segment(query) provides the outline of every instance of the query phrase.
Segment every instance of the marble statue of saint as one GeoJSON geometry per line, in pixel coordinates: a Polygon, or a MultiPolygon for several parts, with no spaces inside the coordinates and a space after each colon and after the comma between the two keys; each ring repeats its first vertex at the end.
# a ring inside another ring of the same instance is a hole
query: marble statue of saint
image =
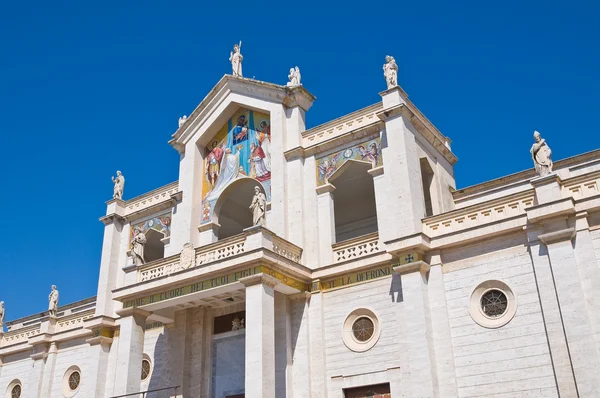
{"type": "Polygon", "coordinates": [[[536,171],[539,176],[545,176],[551,174],[553,165],[551,158],[552,153],[550,148],[546,143],[545,139],[541,138],[541,134],[535,130],[534,135],[535,142],[532,146],[530,150],[536,171]]]}
{"type": "Polygon", "coordinates": [[[117,171],[117,177],[112,176],[112,181],[114,184],[114,188],[113,199],[122,199],[123,195],[124,187],[125,183],[125,179],[121,172],[122,171],[117,171]]]}
{"type": "Polygon", "coordinates": [[[290,80],[287,84],[287,86],[297,86],[301,85],[301,75],[298,66],[294,67],[296,68],[290,68],[290,72],[288,76],[289,80],[290,80]]]}
{"type": "Polygon", "coordinates": [[[58,291],[56,286],[52,285],[51,289],[52,289],[48,299],[49,301],[49,305],[48,309],[50,317],[56,317],[57,315],[59,296],[59,291],[58,291]]]}
{"type": "Polygon", "coordinates": [[[242,77],[242,63],[243,57],[241,53],[241,48],[242,42],[240,41],[239,45],[237,44],[234,45],[233,50],[230,54],[229,61],[231,61],[232,67],[232,75],[238,77],[242,77]]]}
{"type": "Polygon", "coordinates": [[[5,314],[4,301],[0,301],[0,335],[3,331],[4,318],[5,314]]]}
{"type": "Polygon", "coordinates": [[[147,240],[146,236],[142,231],[140,227],[136,227],[134,230],[131,246],[132,245],[131,253],[133,258],[134,265],[139,266],[145,264],[144,251],[144,245],[146,244],[147,240]]]}
{"type": "Polygon", "coordinates": [[[178,126],[181,127],[187,120],[187,115],[183,115],[183,116],[179,118],[178,122],[178,126]]]}
{"type": "Polygon", "coordinates": [[[265,194],[263,194],[258,186],[254,187],[255,193],[252,202],[249,208],[253,211],[253,225],[256,226],[262,225],[263,227],[266,223],[266,198],[265,194]]]}
{"type": "Polygon", "coordinates": [[[384,75],[387,83],[387,88],[390,89],[398,85],[397,81],[397,77],[398,67],[395,60],[393,56],[388,56],[385,57],[386,62],[383,66],[384,75]]]}

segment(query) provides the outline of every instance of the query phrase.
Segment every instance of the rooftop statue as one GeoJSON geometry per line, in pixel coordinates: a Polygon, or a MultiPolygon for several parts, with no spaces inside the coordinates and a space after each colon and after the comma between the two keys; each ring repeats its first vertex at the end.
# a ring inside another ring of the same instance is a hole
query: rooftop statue
{"type": "Polygon", "coordinates": [[[3,331],[3,328],[5,312],[4,301],[0,301],[0,335],[3,331]]]}
{"type": "Polygon", "coordinates": [[[186,122],[188,117],[186,116],[188,115],[183,115],[183,116],[179,118],[178,122],[178,126],[180,127],[186,122]]]}
{"type": "Polygon", "coordinates": [[[144,245],[146,244],[147,240],[146,236],[142,231],[140,227],[135,227],[133,234],[132,243],[131,242],[132,247],[131,252],[133,259],[133,261],[136,266],[140,266],[145,263],[144,250],[144,245]]]}
{"type": "Polygon", "coordinates": [[[387,88],[390,89],[398,85],[397,81],[397,77],[398,67],[395,60],[393,56],[388,56],[385,57],[386,62],[383,66],[384,75],[387,84],[387,88]]]}
{"type": "Polygon", "coordinates": [[[240,41],[239,45],[237,44],[234,45],[233,50],[230,54],[229,60],[232,64],[232,72],[233,76],[239,77],[243,77],[242,72],[242,63],[243,57],[241,53],[241,48],[242,42],[240,41]]]}
{"type": "Polygon", "coordinates": [[[117,177],[112,176],[112,181],[114,184],[114,188],[113,199],[122,199],[123,195],[124,187],[125,183],[125,179],[121,172],[122,171],[117,171],[117,177]]]}
{"type": "Polygon", "coordinates": [[[48,299],[49,301],[49,305],[48,309],[50,317],[56,317],[57,315],[59,296],[59,291],[58,291],[56,286],[52,285],[51,289],[52,289],[48,299]]]}
{"type": "Polygon", "coordinates": [[[296,68],[290,68],[290,72],[288,76],[289,81],[290,80],[287,84],[287,86],[300,86],[301,84],[301,76],[300,71],[298,66],[294,67],[296,68]]]}
{"type": "Polygon", "coordinates": [[[542,177],[551,174],[553,165],[551,158],[552,153],[550,148],[546,143],[545,139],[541,138],[541,134],[535,130],[534,135],[535,142],[532,146],[530,151],[534,163],[535,169],[538,175],[542,177]]]}

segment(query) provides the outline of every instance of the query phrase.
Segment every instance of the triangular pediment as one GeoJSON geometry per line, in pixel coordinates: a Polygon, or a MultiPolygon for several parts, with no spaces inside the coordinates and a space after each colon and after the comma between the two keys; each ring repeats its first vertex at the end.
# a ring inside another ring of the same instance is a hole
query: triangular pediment
{"type": "Polygon", "coordinates": [[[230,75],[225,75],[214,87],[173,135],[169,143],[181,153],[185,152],[185,146],[192,141],[201,146],[206,146],[222,126],[241,108],[267,113],[280,110],[282,106],[289,107],[299,106],[305,111],[309,109],[315,97],[302,86],[289,87],[246,78],[235,77],[230,75]]]}

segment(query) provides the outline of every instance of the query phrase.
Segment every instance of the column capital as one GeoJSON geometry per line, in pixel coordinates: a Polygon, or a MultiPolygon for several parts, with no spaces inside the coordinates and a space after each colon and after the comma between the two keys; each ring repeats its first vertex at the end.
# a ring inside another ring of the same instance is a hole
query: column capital
{"type": "Polygon", "coordinates": [[[122,318],[127,317],[133,316],[134,317],[146,319],[147,318],[151,315],[151,312],[135,307],[128,307],[130,308],[126,308],[116,311],[117,315],[122,318]]]}
{"type": "Polygon", "coordinates": [[[430,265],[424,261],[421,260],[393,267],[393,272],[400,275],[410,273],[417,271],[424,275],[430,270],[430,265]]]}
{"type": "Polygon", "coordinates": [[[569,241],[574,238],[576,233],[575,228],[567,228],[561,230],[547,233],[538,235],[539,240],[543,242],[544,244],[548,245],[559,242],[564,241],[569,241]]]}
{"type": "Polygon", "coordinates": [[[254,275],[245,277],[238,280],[247,287],[259,284],[263,284],[273,288],[281,282],[274,277],[268,275],[263,273],[259,273],[254,275]]]}
{"type": "Polygon", "coordinates": [[[294,294],[287,296],[289,300],[296,301],[304,300],[305,301],[309,300],[312,294],[311,295],[311,292],[304,291],[306,292],[302,292],[294,294]]]}
{"type": "Polygon", "coordinates": [[[372,177],[376,177],[384,174],[384,167],[383,165],[367,170],[367,171],[372,177]]]}
{"type": "Polygon", "coordinates": [[[336,187],[328,182],[327,183],[323,185],[316,188],[316,191],[318,195],[320,195],[328,193],[332,193],[335,191],[336,187]]]}
{"type": "Polygon", "coordinates": [[[85,341],[91,346],[98,345],[110,347],[112,343],[113,339],[111,338],[100,335],[100,336],[90,338],[85,341]]]}

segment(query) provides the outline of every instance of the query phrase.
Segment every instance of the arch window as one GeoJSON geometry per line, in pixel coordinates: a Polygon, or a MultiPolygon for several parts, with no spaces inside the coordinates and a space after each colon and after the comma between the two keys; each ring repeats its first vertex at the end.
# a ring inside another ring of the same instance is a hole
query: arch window
{"type": "Polygon", "coordinates": [[[371,168],[371,163],[361,161],[349,160],[342,166],[329,178],[329,182],[336,187],[333,193],[335,228],[335,237],[337,243],[373,233],[378,231],[376,202],[373,178],[368,172],[371,168]]]}

